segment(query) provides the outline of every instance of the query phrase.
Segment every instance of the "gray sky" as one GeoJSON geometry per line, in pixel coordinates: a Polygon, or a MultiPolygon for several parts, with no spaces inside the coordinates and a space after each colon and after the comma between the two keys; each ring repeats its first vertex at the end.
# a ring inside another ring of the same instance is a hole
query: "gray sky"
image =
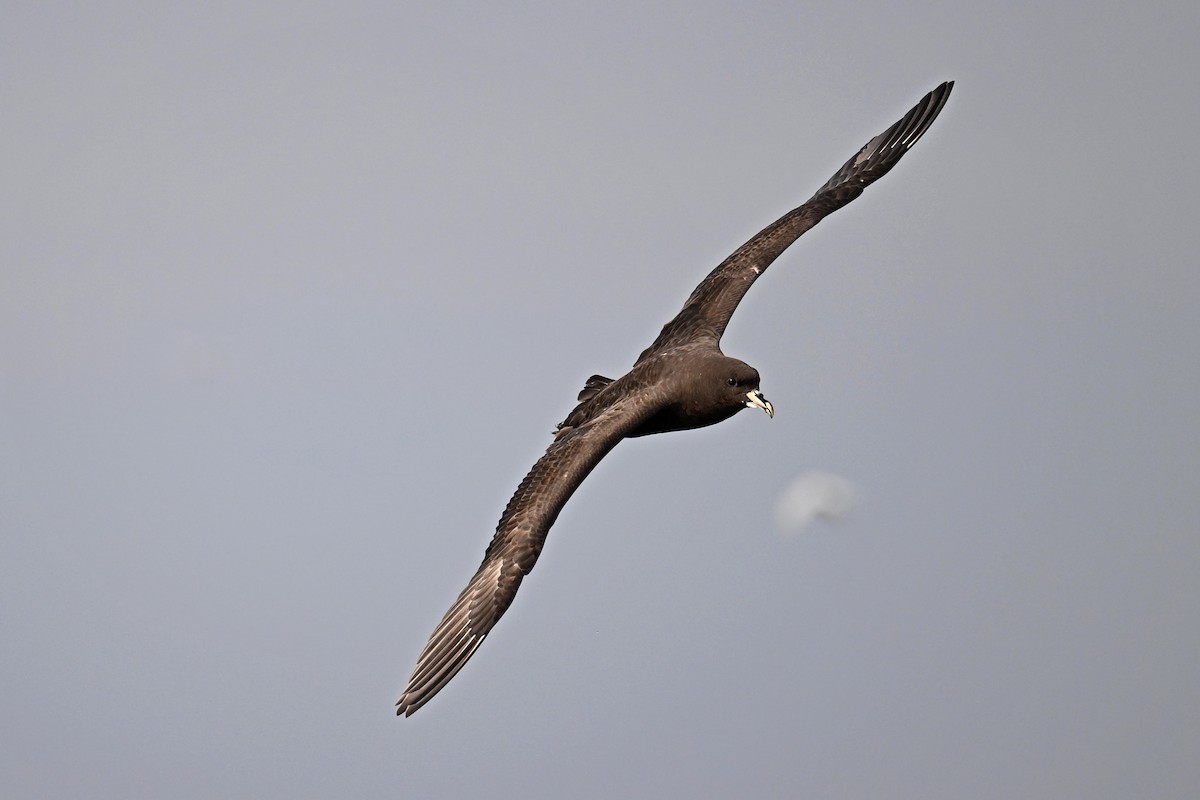
{"type": "Polygon", "coordinates": [[[9,797],[602,797],[1185,798],[1200,784],[1200,536],[1200,269],[1196,5],[1152,3],[962,4],[604,4],[395,4],[13,5],[0,36],[0,583],[0,779],[9,797]],[[502,507],[590,373],[621,374],[706,272],[753,233],[809,196],[842,162],[945,78],[959,81],[941,119],[893,172],[790,249],[746,298],[722,344],[759,369],[777,418],[747,413],[712,429],[622,443],[568,504],[521,596],[470,665],[413,719],[396,720],[391,708],[428,634],[477,565],[502,507]],[[807,470],[835,473],[855,484],[855,508],[789,538],[774,528],[775,501],[807,470]]]}

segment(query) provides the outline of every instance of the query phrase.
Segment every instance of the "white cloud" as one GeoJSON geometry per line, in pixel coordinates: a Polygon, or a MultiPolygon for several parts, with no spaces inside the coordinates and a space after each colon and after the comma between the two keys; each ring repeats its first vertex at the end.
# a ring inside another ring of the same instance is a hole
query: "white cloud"
{"type": "Polygon", "coordinates": [[[776,504],[775,515],[778,529],[784,534],[796,534],[802,531],[818,516],[833,519],[841,518],[853,505],[856,493],[854,485],[842,477],[828,473],[810,470],[801,473],[782,491],[776,504]]]}

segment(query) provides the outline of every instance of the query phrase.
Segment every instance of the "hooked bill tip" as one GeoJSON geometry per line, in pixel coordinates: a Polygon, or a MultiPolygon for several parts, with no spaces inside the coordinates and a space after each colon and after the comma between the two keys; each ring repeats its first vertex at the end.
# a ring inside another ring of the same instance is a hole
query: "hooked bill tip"
{"type": "Polygon", "coordinates": [[[749,407],[759,408],[768,414],[768,418],[773,418],[774,412],[774,407],[762,394],[760,390],[754,390],[746,394],[746,406],[749,407]]]}

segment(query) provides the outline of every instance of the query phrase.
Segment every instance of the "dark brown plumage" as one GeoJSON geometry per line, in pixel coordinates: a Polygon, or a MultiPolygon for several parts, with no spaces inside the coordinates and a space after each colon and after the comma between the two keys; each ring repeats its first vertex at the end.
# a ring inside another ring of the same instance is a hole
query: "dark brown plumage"
{"type": "Polygon", "coordinates": [[[852,201],[870,184],[888,172],[931,125],[948,99],[954,82],[944,83],[928,94],[900,120],[865,145],[811,199],[761,231],[718,266],[695,289],[682,308],[624,376],[615,380],[596,375],[588,379],[575,407],[559,426],[552,443],[521,483],[505,509],[478,570],[432,634],[397,705],[397,714],[411,715],[437,693],[466,663],[513,601],[523,577],[533,569],[549,531],[566,501],[601,459],[623,438],[702,427],[720,422],[747,407],[758,407],[773,416],[774,408],[759,392],[759,374],[754,368],[719,351],[719,341],[737,305],[751,285],[791,243],[826,216],[852,201]]]}

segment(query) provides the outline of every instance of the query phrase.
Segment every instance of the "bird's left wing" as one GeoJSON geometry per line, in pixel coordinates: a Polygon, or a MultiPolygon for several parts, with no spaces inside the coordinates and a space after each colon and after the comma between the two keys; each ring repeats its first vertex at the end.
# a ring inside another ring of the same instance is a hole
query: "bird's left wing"
{"type": "Polygon", "coordinates": [[[675,318],[666,324],[653,344],[640,355],[639,362],[656,352],[691,340],[708,338],[715,344],[719,341],[736,307],[751,285],[786,248],[825,217],[857,198],[866,187],[887,173],[928,129],[942,109],[953,87],[952,81],[942,84],[930,92],[902,118],[866,144],[849,160],[805,203],[782,217],[757,234],[720,264],[698,285],[675,318]]]}
{"type": "Polygon", "coordinates": [[[616,444],[657,409],[642,396],[618,398],[593,419],[563,432],[555,439],[520,484],[502,515],[479,569],[440,622],[422,652],[405,691],[397,703],[397,714],[411,715],[437,693],[464,666],[512,602],[523,577],[531,571],[541,551],[549,530],[566,502],[590,472],[616,444]]]}

